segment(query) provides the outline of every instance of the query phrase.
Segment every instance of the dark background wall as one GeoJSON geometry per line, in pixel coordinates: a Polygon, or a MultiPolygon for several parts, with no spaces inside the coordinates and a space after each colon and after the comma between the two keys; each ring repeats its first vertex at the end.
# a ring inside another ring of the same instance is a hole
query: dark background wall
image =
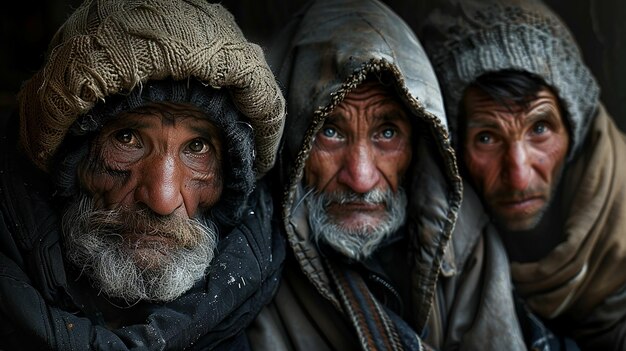
{"type": "MultiPolygon", "coordinates": [[[[547,4],[553,8],[567,23],[581,47],[585,61],[594,73],[602,89],[602,100],[621,128],[626,131],[626,0],[546,0],[547,4]]],[[[78,6],[79,0],[24,0],[20,1],[2,1],[0,7],[0,109],[4,111],[13,108],[15,103],[15,95],[21,83],[41,67],[43,62],[47,44],[58,27],[72,10],[78,6]]],[[[271,38],[272,34],[279,30],[292,13],[296,12],[307,0],[222,0],[221,3],[232,12],[247,37],[262,44],[271,38]]],[[[436,7],[439,0],[383,0],[399,14],[415,29],[432,8],[436,7]]]]}

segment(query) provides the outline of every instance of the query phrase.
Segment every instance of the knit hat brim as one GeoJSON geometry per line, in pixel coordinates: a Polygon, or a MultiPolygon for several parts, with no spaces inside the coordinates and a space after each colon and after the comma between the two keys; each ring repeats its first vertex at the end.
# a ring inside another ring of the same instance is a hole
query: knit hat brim
{"type": "Polygon", "coordinates": [[[284,99],[260,47],[246,41],[231,14],[220,5],[200,0],[173,1],[169,0],[133,1],[109,0],[88,0],[74,12],[56,34],[50,46],[51,50],[46,65],[26,83],[18,95],[21,122],[20,143],[26,153],[39,168],[49,170],[49,163],[73,122],[109,96],[128,93],[148,81],[165,79],[184,80],[194,77],[209,86],[228,89],[236,106],[249,120],[254,130],[255,140],[257,177],[262,176],[273,165],[284,123],[285,107],[284,99]]]}

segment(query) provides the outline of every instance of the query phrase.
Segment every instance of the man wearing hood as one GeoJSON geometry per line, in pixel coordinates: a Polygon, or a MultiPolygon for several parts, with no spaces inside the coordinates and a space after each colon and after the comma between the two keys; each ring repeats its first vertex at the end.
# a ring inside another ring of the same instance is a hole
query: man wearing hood
{"type": "Polygon", "coordinates": [[[276,69],[287,96],[288,115],[275,179],[281,179],[283,224],[290,247],[281,285],[276,297],[247,331],[251,346],[260,350],[392,350],[434,348],[442,350],[525,350],[513,305],[507,260],[501,242],[492,230],[476,196],[470,191],[464,191],[448,136],[443,104],[435,74],[416,37],[403,21],[385,5],[375,0],[321,0],[308,3],[278,37],[271,53],[276,56],[276,69]]]}
{"type": "Polygon", "coordinates": [[[266,186],[256,182],[273,164],[284,121],[284,99],[260,48],[246,41],[231,15],[221,6],[198,0],[105,1],[87,0],[68,19],[53,38],[45,66],[25,83],[19,94],[19,114],[3,122],[2,157],[0,164],[0,349],[106,350],[141,349],[189,349],[238,348],[246,345],[242,331],[276,292],[285,245],[272,219],[272,200],[266,186]]]}
{"type": "Polygon", "coordinates": [[[626,346],[626,175],[626,140],[599,101],[599,88],[585,65],[575,42],[564,22],[546,6],[538,1],[488,1],[450,1],[431,14],[421,31],[427,50],[439,77],[453,134],[466,175],[476,188],[499,229],[511,261],[511,273],[516,291],[531,310],[546,320],[553,329],[574,337],[582,348],[592,350],[623,350],[626,346]]]}

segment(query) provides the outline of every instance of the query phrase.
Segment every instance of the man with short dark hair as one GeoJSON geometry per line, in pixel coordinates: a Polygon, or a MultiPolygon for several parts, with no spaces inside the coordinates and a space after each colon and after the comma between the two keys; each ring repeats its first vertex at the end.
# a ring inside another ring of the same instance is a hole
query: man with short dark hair
{"type": "Polygon", "coordinates": [[[0,184],[0,349],[104,350],[143,349],[239,349],[247,347],[242,331],[276,292],[285,247],[272,218],[272,200],[265,184],[257,181],[273,165],[284,122],[284,99],[259,47],[246,41],[230,14],[222,6],[194,0],[116,1],[87,0],[71,15],[53,39],[45,66],[25,83],[19,94],[20,114],[2,122],[0,184]]]}
{"type": "Polygon", "coordinates": [[[512,276],[516,291],[530,310],[540,316],[555,331],[573,337],[584,350],[623,350],[626,346],[626,185],[624,155],[626,151],[626,139],[598,100],[600,90],[583,60],[569,31],[559,17],[539,1],[487,1],[443,2],[440,9],[432,13],[421,34],[442,86],[454,138],[466,176],[476,188],[500,232],[511,261],[512,276]]]}

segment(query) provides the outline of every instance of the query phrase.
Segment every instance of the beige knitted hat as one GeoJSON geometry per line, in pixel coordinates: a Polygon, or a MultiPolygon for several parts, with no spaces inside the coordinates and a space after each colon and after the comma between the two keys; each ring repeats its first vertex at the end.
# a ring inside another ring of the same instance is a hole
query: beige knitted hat
{"type": "Polygon", "coordinates": [[[43,68],[25,83],[18,96],[21,123],[20,142],[26,153],[38,167],[47,171],[52,158],[73,122],[80,116],[111,95],[127,93],[148,80],[158,80],[170,77],[175,80],[185,80],[194,77],[208,85],[228,89],[237,108],[248,117],[255,133],[257,178],[273,166],[284,123],[285,102],[277,83],[266,62],[261,48],[254,44],[247,42],[230,13],[218,4],[210,4],[202,0],[87,0],[72,14],[56,34],[51,43],[47,61],[43,68]]]}

